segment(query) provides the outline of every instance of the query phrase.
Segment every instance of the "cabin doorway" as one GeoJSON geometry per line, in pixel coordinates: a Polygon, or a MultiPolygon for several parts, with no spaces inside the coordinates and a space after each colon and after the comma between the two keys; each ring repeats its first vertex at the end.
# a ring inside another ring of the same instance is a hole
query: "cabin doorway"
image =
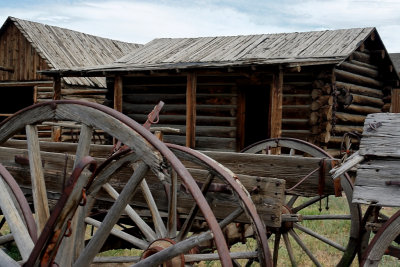
{"type": "Polygon", "coordinates": [[[258,141],[263,140],[269,138],[269,117],[270,89],[268,85],[250,85],[245,88],[242,92],[244,92],[245,104],[244,143],[244,147],[252,144],[258,141]]]}
{"type": "Polygon", "coordinates": [[[0,99],[0,121],[2,121],[16,112],[35,103],[33,98],[34,92],[34,88],[30,86],[17,86],[15,87],[1,87],[0,89],[2,93],[2,97],[0,99]]]}

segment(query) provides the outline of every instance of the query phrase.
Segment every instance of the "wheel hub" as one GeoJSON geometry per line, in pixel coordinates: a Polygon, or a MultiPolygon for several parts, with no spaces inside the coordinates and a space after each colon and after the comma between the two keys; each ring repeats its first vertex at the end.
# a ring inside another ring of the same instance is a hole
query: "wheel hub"
{"type": "MultiPolygon", "coordinates": [[[[177,243],[173,240],[168,238],[163,238],[155,240],[149,246],[143,253],[140,259],[144,259],[165,249],[172,246],[173,245],[177,243]]],[[[181,254],[167,261],[162,264],[163,267],[178,266],[184,267],[185,262],[184,260],[184,256],[185,255],[181,254]]]]}

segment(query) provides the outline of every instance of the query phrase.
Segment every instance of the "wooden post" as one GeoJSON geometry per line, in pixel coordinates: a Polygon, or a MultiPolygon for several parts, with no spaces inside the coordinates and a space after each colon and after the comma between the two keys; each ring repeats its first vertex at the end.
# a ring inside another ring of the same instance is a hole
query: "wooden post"
{"type": "Polygon", "coordinates": [[[121,76],[117,76],[115,77],[114,86],[114,109],[120,112],[122,112],[122,103],[123,85],[122,78],[121,76]]]}
{"type": "Polygon", "coordinates": [[[196,73],[189,73],[187,76],[187,80],[186,103],[186,146],[192,148],[196,147],[195,146],[195,142],[196,120],[196,93],[197,81],[197,77],[196,73]]]}
{"type": "Polygon", "coordinates": [[[281,137],[282,127],[282,112],[283,90],[283,72],[281,68],[278,74],[273,74],[273,80],[271,89],[270,102],[270,138],[274,138],[281,137]]]}
{"type": "MultiPolygon", "coordinates": [[[[53,91],[54,89],[53,96],[53,100],[60,100],[61,98],[61,77],[59,76],[55,76],[53,79],[53,91]]],[[[52,135],[51,137],[53,142],[60,142],[61,140],[61,127],[57,126],[53,126],[52,129],[52,135]]]]}
{"type": "Polygon", "coordinates": [[[396,113],[400,113],[400,88],[392,88],[391,97],[391,108],[390,112],[396,113]]]}
{"type": "Polygon", "coordinates": [[[59,76],[55,76],[53,80],[53,87],[54,91],[53,96],[53,100],[60,100],[61,98],[61,77],[59,76]]]}

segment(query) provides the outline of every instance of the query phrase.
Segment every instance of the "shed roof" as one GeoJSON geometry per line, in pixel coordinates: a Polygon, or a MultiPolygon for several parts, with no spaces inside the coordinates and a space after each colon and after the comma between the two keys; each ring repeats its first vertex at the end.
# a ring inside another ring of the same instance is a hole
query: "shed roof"
{"type": "Polygon", "coordinates": [[[400,53],[392,53],[391,52],[390,57],[397,72],[398,73],[400,73],[400,53]]]}
{"type": "MultiPolygon", "coordinates": [[[[127,71],[131,72],[147,70],[178,69],[257,65],[288,64],[303,65],[326,64],[336,64],[341,62],[351,55],[376,28],[362,28],[320,31],[271,34],[236,36],[190,38],[165,38],[155,39],[116,61],[115,63],[94,68],[79,68],[87,75],[94,75],[101,72],[122,72],[127,71]]],[[[70,75],[77,74],[78,69],[72,70],[65,69],[58,72],[64,75],[70,75]]]]}
{"type": "MultiPolygon", "coordinates": [[[[11,17],[8,18],[0,30],[1,35],[8,23],[13,23],[37,51],[42,58],[46,61],[51,68],[58,69],[95,66],[108,64],[140,47],[142,45],[118,41],[91,35],[63,28],[57,27],[11,17]]],[[[93,86],[106,87],[105,78],[90,77],[86,78],[82,77],[78,78],[66,77],[64,79],[67,84],[76,85],[93,86]]]]}

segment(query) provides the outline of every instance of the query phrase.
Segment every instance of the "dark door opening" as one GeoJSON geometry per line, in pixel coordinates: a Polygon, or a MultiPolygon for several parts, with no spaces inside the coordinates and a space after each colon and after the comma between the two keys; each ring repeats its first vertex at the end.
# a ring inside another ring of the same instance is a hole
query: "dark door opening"
{"type": "Polygon", "coordinates": [[[33,100],[34,88],[32,87],[25,86],[23,87],[0,87],[0,91],[2,95],[0,98],[0,121],[4,120],[4,119],[18,111],[24,108],[33,104],[33,100]]]}
{"type": "Polygon", "coordinates": [[[243,90],[245,99],[245,114],[244,145],[245,147],[254,143],[261,140],[269,138],[269,107],[270,91],[268,85],[249,85],[243,90]]]}

